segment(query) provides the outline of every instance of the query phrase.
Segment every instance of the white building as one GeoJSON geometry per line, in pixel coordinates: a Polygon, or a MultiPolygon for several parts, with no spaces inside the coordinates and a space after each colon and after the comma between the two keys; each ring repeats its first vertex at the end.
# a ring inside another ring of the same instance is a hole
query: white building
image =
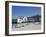
{"type": "Polygon", "coordinates": [[[22,22],[26,22],[27,21],[27,17],[19,17],[17,20],[17,22],[21,23],[22,22]]]}

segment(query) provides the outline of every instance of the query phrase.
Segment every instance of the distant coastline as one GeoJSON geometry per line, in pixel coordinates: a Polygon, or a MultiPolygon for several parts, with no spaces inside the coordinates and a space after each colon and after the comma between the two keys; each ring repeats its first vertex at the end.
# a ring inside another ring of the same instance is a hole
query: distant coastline
{"type": "MultiPolygon", "coordinates": [[[[41,15],[34,15],[36,16],[27,17],[27,21],[24,22],[23,20],[21,23],[28,23],[37,22],[41,22],[41,15]]],[[[16,19],[12,19],[12,24],[16,24],[20,22],[16,21],[18,20],[18,18],[16,19]]]]}

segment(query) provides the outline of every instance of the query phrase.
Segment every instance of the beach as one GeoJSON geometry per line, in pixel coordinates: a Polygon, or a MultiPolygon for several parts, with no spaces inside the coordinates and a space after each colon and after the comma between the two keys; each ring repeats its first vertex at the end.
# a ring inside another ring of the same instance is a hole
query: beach
{"type": "Polygon", "coordinates": [[[29,30],[37,30],[41,29],[41,23],[37,22],[33,23],[25,23],[13,24],[12,27],[12,31],[18,31],[29,30]]]}

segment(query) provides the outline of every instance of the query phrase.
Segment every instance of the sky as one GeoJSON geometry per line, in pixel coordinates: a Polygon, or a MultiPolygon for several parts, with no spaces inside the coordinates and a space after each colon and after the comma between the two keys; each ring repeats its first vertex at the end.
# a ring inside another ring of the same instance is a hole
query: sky
{"type": "Polygon", "coordinates": [[[31,7],[25,6],[12,6],[12,19],[18,18],[20,16],[28,16],[32,17],[30,16],[40,15],[41,13],[41,7],[33,7],[29,6],[31,7]]]}

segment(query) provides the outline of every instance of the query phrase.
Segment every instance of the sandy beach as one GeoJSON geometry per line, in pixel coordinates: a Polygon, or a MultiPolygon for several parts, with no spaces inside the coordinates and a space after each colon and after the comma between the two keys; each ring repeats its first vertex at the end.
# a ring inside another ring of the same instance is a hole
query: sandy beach
{"type": "Polygon", "coordinates": [[[26,23],[14,24],[12,26],[12,31],[18,31],[29,30],[37,30],[41,29],[41,23],[37,22],[33,23],[26,23]]]}

